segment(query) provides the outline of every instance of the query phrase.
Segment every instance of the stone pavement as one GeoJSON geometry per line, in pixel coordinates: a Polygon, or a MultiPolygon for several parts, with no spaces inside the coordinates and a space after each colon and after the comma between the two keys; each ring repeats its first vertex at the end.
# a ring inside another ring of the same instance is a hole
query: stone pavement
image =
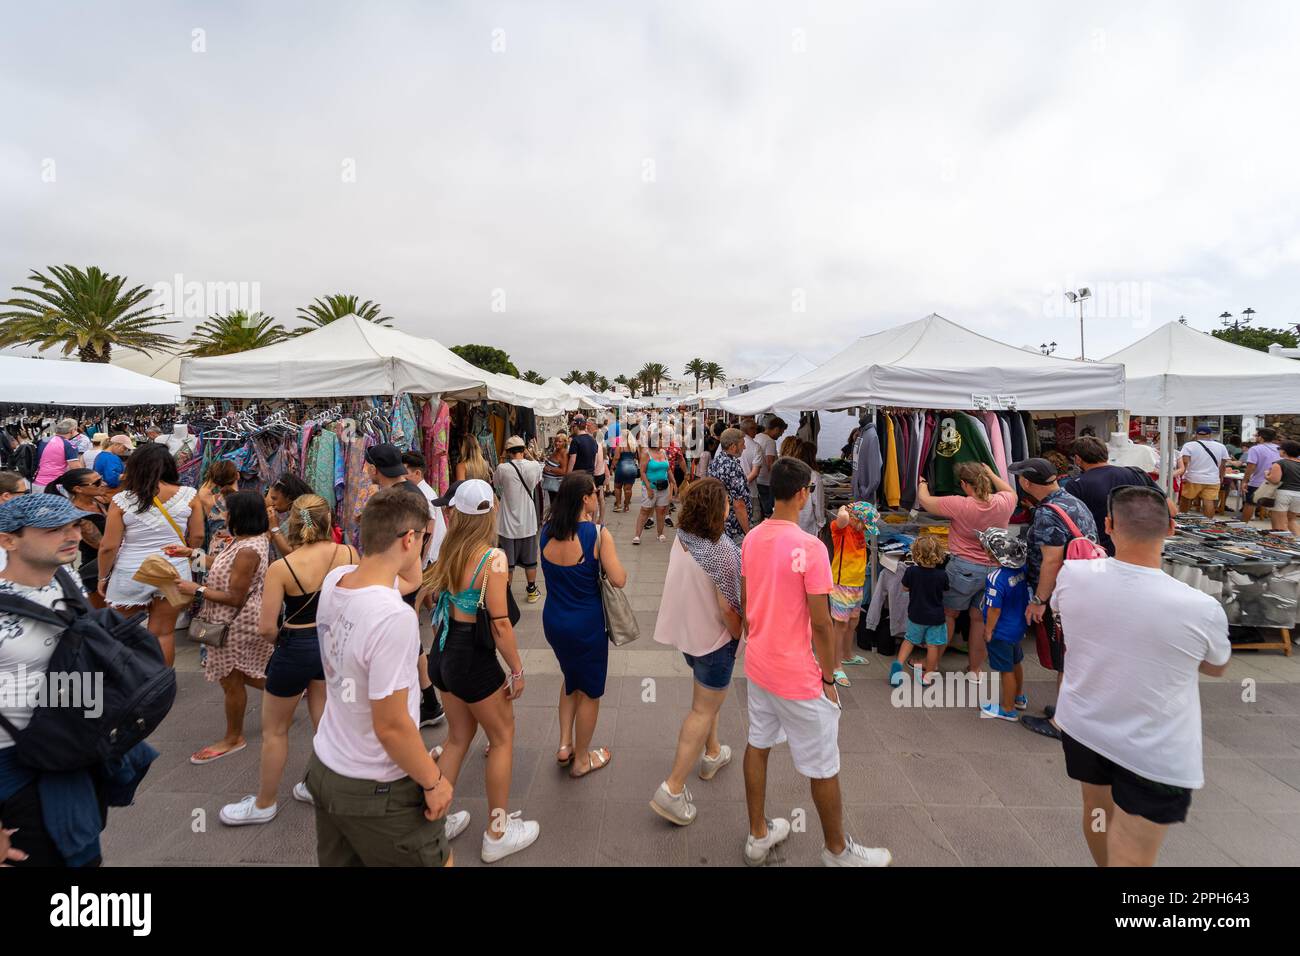
{"type": "MultiPolygon", "coordinates": [[[[638,548],[630,546],[632,515],[611,517],[621,557],[630,569],[629,593],[643,636],[629,648],[611,650],[609,681],[593,746],[609,746],[614,756],[608,767],[578,781],[557,767],[559,670],[541,629],[541,605],[524,604],[522,574],[514,582],[524,616],[517,630],[527,673],[526,692],[516,704],[517,730],[511,808],[542,824],[538,843],[497,865],[740,865],[747,823],[740,759],[745,740],[743,664],[721,714],[721,739],[732,746],[736,759],[713,780],[687,783],[700,810],[695,824],[679,829],[651,813],[647,803],[670,768],[678,729],[690,703],[692,680],[679,654],[652,640],[670,543],[660,544],[650,531],[638,548]]],[[[929,710],[892,707],[885,659],[871,652],[869,666],[853,669],[854,686],[843,692],[841,781],[849,833],[867,845],[890,847],[897,865],[1092,865],[1080,831],[1080,790],[1066,778],[1059,744],[1004,721],[980,720],[974,708],[929,710]]],[[[250,700],[247,750],[202,768],[188,763],[188,755],[223,734],[222,692],[202,679],[196,650],[180,638],[177,665],[180,689],[175,709],[151,739],[161,753],[132,807],[112,811],[103,843],[107,865],[309,865],[315,862],[312,808],[289,797],[289,789],[305,770],[311,728],[303,705],[293,728],[279,816],[268,825],[228,829],[217,820],[219,807],[257,789],[260,699],[250,700]]],[[[1225,678],[1202,680],[1207,785],[1194,796],[1189,822],[1172,828],[1160,858],[1164,866],[1300,865],[1300,659],[1262,652],[1237,654],[1225,678]],[[1255,700],[1243,703],[1243,681],[1254,681],[1255,700]]],[[[804,817],[807,831],[792,834],[778,862],[793,866],[817,863],[822,835],[806,781],[796,774],[784,745],[772,751],[768,785],[768,815],[804,817]]],[[[478,850],[486,813],[481,732],[461,773],[454,807],[472,812],[471,827],[455,843],[457,865],[480,866],[478,850]]],[[[1025,662],[1032,713],[1056,697],[1053,677],[1029,658],[1025,662]]],[[[945,669],[964,669],[965,657],[954,652],[943,659],[945,669]]],[[[445,726],[423,731],[430,746],[445,738],[445,726]]]]}

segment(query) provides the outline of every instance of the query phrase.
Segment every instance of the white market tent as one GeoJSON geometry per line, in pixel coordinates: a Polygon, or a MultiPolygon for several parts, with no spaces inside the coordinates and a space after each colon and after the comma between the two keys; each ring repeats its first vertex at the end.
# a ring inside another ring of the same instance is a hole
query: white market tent
{"type": "Polygon", "coordinates": [[[409,392],[464,399],[489,399],[534,409],[540,415],[552,415],[577,408],[577,399],[560,395],[548,388],[479,369],[434,340],[413,335],[349,315],[286,342],[236,354],[206,358],[184,358],[181,363],[180,388],[182,395],[207,398],[279,399],[393,395],[409,392]]]}
{"type": "Polygon", "coordinates": [[[1128,410],[1135,415],[1160,416],[1160,454],[1162,483],[1168,486],[1171,464],[1177,450],[1173,446],[1173,416],[1214,415],[1248,415],[1300,411],[1300,363],[1230,343],[1172,320],[1129,346],[1107,357],[1104,361],[1122,364],[1126,371],[1128,410]]]}
{"type": "MultiPolygon", "coordinates": [[[[819,425],[817,440],[817,456],[824,459],[838,458],[853,429],[858,425],[857,415],[834,412],[826,409],[817,409],[819,425]]],[[[745,385],[731,388],[729,394],[743,394],[771,385],[781,384],[808,374],[818,367],[804,356],[796,353],[773,365],[745,385]]],[[[802,409],[782,406],[770,410],[786,422],[788,427],[787,434],[794,434],[798,427],[802,409]]],[[[722,402],[714,400],[711,407],[718,407],[722,402]]]]}
{"type": "Polygon", "coordinates": [[[751,391],[772,384],[784,383],[813,371],[817,366],[812,362],[796,352],[784,360],[773,365],[744,385],[732,388],[730,392],[751,391]]]}
{"type": "Polygon", "coordinates": [[[100,408],[139,405],[174,406],[181,398],[176,385],[109,364],[4,356],[0,356],[0,402],[27,405],[45,404],[91,408],[100,408]]]}
{"type": "Polygon", "coordinates": [[[544,382],[544,386],[557,394],[557,395],[571,397],[577,400],[580,408],[589,409],[595,409],[603,407],[598,398],[594,397],[595,393],[586,386],[579,382],[567,383],[557,376],[554,376],[544,382]]]}
{"type": "Polygon", "coordinates": [[[179,384],[182,356],[168,352],[142,353],[121,349],[115,349],[110,360],[113,366],[121,368],[175,385],[179,384]]]}
{"type": "Polygon", "coordinates": [[[1209,334],[1172,321],[1102,361],[1122,364],[1126,371],[1127,408],[1133,414],[1155,416],[1211,414],[1220,415],[1243,415],[1300,412],[1300,362],[1274,356],[1215,338],[1209,334]]]}
{"type": "Polygon", "coordinates": [[[880,404],[919,408],[973,408],[975,395],[990,396],[997,407],[998,396],[1014,397],[1016,408],[1027,411],[1064,410],[1120,410],[1126,408],[1123,365],[1085,362],[1030,353],[971,331],[934,313],[922,319],[862,337],[824,364],[786,383],[770,385],[725,399],[719,405],[733,414],[752,415],[778,408],[839,409],[880,404]]]}

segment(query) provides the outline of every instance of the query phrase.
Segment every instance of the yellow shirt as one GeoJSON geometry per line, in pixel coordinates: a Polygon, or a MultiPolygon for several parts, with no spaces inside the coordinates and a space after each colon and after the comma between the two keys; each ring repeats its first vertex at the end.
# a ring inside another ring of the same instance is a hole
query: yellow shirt
{"type": "Polygon", "coordinates": [[[899,507],[901,499],[901,489],[898,459],[898,451],[893,420],[891,416],[885,415],[887,438],[886,451],[884,457],[884,476],[883,480],[885,499],[887,504],[892,507],[899,507]]]}

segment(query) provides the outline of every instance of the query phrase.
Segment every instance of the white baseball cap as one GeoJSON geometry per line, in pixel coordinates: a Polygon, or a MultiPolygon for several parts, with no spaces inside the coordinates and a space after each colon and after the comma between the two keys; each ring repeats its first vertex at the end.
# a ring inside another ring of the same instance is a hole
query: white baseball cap
{"type": "Polygon", "coordinates": [[[484,514],[491,511],[495,498],[491,485],[479,478],[460,481],[445,504],[465,514],[472,515],[484,514]]]}

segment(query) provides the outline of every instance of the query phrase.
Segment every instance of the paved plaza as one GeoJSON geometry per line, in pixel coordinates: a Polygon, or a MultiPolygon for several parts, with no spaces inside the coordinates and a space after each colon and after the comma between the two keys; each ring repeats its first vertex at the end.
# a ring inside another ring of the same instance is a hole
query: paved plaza
{"type": "MultiPolygon", "coordinates": [[[[709,783],[693,777],[688,785],[700,812],[694,824],[678,829],[652,813],[647,803],[670,768],[676,737],[691,696],[691,679],[679,653],[652,641],[671,541],[661,545],[650,532],[639,547],[630,546],[632,514],[610,521],[630,577],[628,590],[643,636],[629,648],[611,650],[609,680],[593,745],[610,747],[611,765],[579,781],[557,768],[559,669],[541,631],[541,605],[524,604],[522,574],[514,581],[523,616],[517,632],[525,663],[527,689],[516,705],[517,730],[511,808],[542,824],[538,843],[496,866],[741,865],[747,818],[740,758],[745,746],[745,683],[742,663],[721,715],[720,734],[736,758],[709,783]]],[[[980,719],[975,708],[928,710],[892,707],[885,658],[868,652],[869,666],[849,669],[855,684],[842,692],[841,782],[849,831],[860,843],[891,848],[897,865],[1092,865],[1081,834],[1079,786],[1066,778],[1059,744],[1004,721],[980,719]]],[[[260,741],[258,696],[250,701],[247,750],[207,766],[191,766],[188,755],[223,734],[222,691],[202,679],[195,647],[178,638],[178,703],[151,741],[161,752],[132,807],[112,811],[103,842],[106,865],[314,865],[315,857],[313,810],[290,799],[289,789],[306,769],[311,729],[304,704],[293,727],[279,817],[267,825],[228,829],[217,820],[219,808],[256,790],[260,741]]],[[[1201,680],[1207,786],[1195,794],[1188,823],[1172,828],[1159,862],[1169,866],[1300,866],[1300,657],[1248,652],[1237,654],[1224,678],[1201,680]]],[[[767,813],[806,821],[781,850],[778,865],[817,864],[822,836],[806,780],[796,774],[784,745],[772,751],[767,813]]],[[[481,866],[478,851],[486,810],[481,732],[457,784],[454,808],[472,812],[471,827],[454,842],[457,866],[481,866]]],[[[1033,714],[1055,697],[1055,682],[1026,649],[1026,675],[1033,714]]],[[[944,658],[944,669],[965,668],[965,656],[953,653],[944,658]]],[[[442,726],[423,731],[430,747],[447,734],[442,726]]]]}

